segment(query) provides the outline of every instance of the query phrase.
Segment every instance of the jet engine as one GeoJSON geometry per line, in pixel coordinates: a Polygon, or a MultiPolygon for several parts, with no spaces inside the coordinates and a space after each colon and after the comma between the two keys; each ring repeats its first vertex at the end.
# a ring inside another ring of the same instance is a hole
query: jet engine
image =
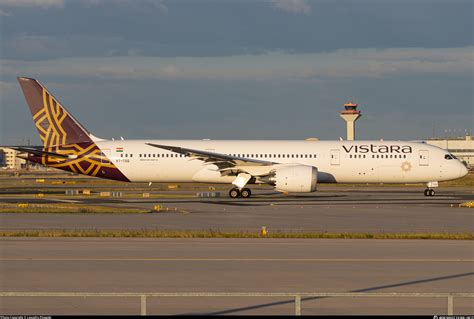
{"type": "Polygon", "coordinates": [[[312,166],[302,165],[293,165],[291,166],[287,166],[279,167],[274,170],[274,175],[270,179],[276,190],[284,192],[315,192],[317,187],[317,168],[312,166]]]}

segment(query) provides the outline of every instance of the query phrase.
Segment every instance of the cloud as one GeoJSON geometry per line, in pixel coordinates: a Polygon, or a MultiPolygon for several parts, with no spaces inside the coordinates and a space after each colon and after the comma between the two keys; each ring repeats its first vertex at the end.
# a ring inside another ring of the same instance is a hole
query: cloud
{"type": "MultiPolygon", "coordinates": [[[[448,4],[441,1],[413,1],[409,3],[402,1],[382,0],[382,5],[374,5],[377,1],[317,1],[289,1],[273,0],[247,1],[184,1],[118,0],[64,0],[64,8],[51,7],[40,14],[35,13],[38,8],[20,8],[0,7],[18,18],[9,20],[2,33],[1,49],[3,58],[13,59],[36,60],[72,57],[95,57],[132,55],[172,57],[226,56],[248,54],[256,55],[279,50],[295,53],[309,53],[324,52],[350,48],[379,48],[408,47],[443,48],[473,45],[472,32],[465,32],[473,29],[472,8],[466,1],[453,1],[448,4]],[[32,40],[48,43],[49,50],[25,50],[26,44],[20,43],[32,40]],[[45,36],[55,38],[52,44],[45,36]]],[[[36,3],[32,0],[15,2],[11,0],[0,0],[11,4],[36,3]]]]}
{"type": "Polygon", "coordinates": [[[305,1],[307,0],[272,0],[272,5],[273,3],[274,7],[282,11],[295,14],[305,14],[307,15],[311,13],[312,9],[310,5],[305,1]]]}
{"type": "Polygon", "coordinates": [[[1,10],[0,11],[0,16],[10,16],[10,14],[8,12],[1,10]]]}
{"type": "Polygon", "coordinates": [[[148,80],[159,79],[176,80],[174,79],[209,80],[276,80],[313,79],[351,78],[374,78],[402,74],[472,74],[474,67],[473,47],[444,49],[415,49],[397,48],[380,50],[376,49],[363,49],[341,50],[329,53],[296,54],[274,53],[263,55],[246,55],[226,57],[176,57],[172,58],[135,56],[90,58],[66,58],[53,60],[30,62],[11,60],[2,60],[1,63],[4,76],[15,76],[19,75],[32,76],[54,76],[78,78],[100,78],[148,80]]]}
{"type": "Polygon", "coordinates": [[[4,6],[15,7],[40,7],[44,8],[51,7],[63,7],[64,5],[64,0],[0,0],[0,5],[4,6]]]}

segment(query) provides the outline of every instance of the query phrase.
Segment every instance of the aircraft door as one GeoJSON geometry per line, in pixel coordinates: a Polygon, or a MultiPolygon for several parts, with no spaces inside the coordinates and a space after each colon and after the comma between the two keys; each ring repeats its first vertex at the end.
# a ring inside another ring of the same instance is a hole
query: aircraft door
{"type": "Polygon", "coordinates": [[[428,166],[429,164],[429,151],[427,150],[420,150],[419,153],[419,165],[422,166],[428,166]]]}
{"type": "Polygon", "coordinates": [[[340,165],[340,150],[331,150],[330,153],[330,161],[331,165],[340,165]]]}

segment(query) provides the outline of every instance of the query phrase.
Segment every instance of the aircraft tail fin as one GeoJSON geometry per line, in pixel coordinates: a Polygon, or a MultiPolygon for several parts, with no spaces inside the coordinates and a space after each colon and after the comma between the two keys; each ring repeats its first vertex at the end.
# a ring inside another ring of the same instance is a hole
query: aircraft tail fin
{"type": "Polygon", "coordinates": [[[18,80],[24,94],[26,101],[29,106],[35,125],[39,133],[44,148],[48,148],[60,145],[94,142],[101,139],[96,138],[79,123],[60,103],[40,82],[32,78],[18,77],[18,80]]]}

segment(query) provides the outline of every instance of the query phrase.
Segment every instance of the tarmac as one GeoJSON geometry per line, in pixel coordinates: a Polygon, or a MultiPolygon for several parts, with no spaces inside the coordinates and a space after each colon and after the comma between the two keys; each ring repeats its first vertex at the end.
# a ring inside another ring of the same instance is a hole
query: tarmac
{"type": "MultiPolygon", "coordinates": [[[[143,239],[121,238],[5,238],[1,240],[0,277],[0,291],[85,292],[417,292],[472,292],[474,286],[473,247],[471,241],[395,240],[364,240],[228,239],[143,239]]],[[[292,298],[246,297],[175,297],[159,298],[148,297],[148,314],[294,314],[294,302],[292,298]]],[[[0,313],[5,314],[138,314],[140,310],[140,298],[79,297],[4,297],[0,299],[0,313]]],[[[437,298],[351,298],[302,298],[302,314],[446,314],[446,300],[437,298]]],[[[474,313],[472,298],[455,298],[454,303],[455,313],[474,313]]]]}
{"type": "MultiPolygon", "coordinates": [[[[237,292],[288,292],[404,292],[421,293],[474,292],[474,247],[471,241],[431,240],[253,239],[171,239],[104,238],[0,238],[0,292],[237,292]]],[[[371,233],[474,232],[473,209],[458,207],[459,203],[474,200],[473,190],[465,187],[437,189],[437,197],[424,197],[422,187],[355,187],[335,186],[322,188],[317,193],[285,196],[266,189],[257,189],[252,198],[232,200],[224,193],[218,198],[198,198],[193,191],[171,191],[155,192],[155,198],[142,198],[135,195],[116,198],[100,198],[96,196],[66,196],[60,192],[39,197],[29,194],[17,194],[17,189],[0,194],[0,203],[67,203],[108,206],[112,210],[117,207],[134,207],[151,209],[156,205],[163,206],[160,212],[140,214],[92,213],[49,214],[43,213],[0,213],[0,230],[120,230],[135,229],[247,231],[255,232],[265,225],[270,232],[330,232],[371,233]]],[[[269,315],[294,314],[294,299],[286,297],[147,297],[147,314],[265,314],[269,315]]],[[[304,297],[302,301],[302,314],[409,314],[442,315],[447,313],[447,300],[443,298],[349,297],[304,297]]],[[[140,314],[140,299],[129,297],[0,297],[0,314],[140,314]]],[[[472,298],[455,297],[454,314],[474,313],[472,298]]]]}
{"type": "Polygon", "coordinates": [[[49,195],[43,198],[36,198],[32,195],[1,195],[0,203],[60,203],[91,204],[113,207],[135,207],[152,209],[156,204],[163,207],[161,212],[146,214],[44,214],[30,213],[26,214],[6,213],[0,214],[0,230],[95,229],[103,230],[144,229],[177,230],[257,231],[263,226],[272,231],[299,232],[347,232],[370,233],[389,232],[393,233],[418,232],[472,232],[474,228],[474,215],[471,209],[457,207],[461,202],[474,200],[474,195],[470,189],[466,188],[439,190],[436,197],[424,197],[421,188],[413,187],[385,187],[361,189],[353,188],[333,188],[312,194],[295,196],[286,196],[264,190],[255,192],[253,198],[233,200],[226,197],[210,198],[196,198],[194,192],[182,193],[165,192],[161,198],[126,198],[70,197],[49,195]]]}

